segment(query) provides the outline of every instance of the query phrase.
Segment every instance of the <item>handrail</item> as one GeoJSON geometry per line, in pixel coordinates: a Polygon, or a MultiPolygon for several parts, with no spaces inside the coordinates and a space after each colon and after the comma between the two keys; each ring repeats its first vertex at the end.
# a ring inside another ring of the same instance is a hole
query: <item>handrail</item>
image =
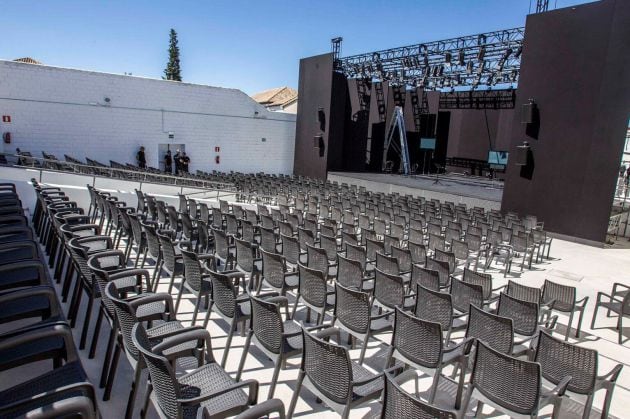
{"type": "Polygon", "coordinates": [[[73,163],[61,160],[49,159],[6,153],[0,153],[5,157],[11,157],[16,160],[16,164],[12,164],[13,167],[31,168],[36,169],[64,173],[73,172],[73,173],[111,178],[119,178],[121,174],[126,174],[130,176],[129,180],[150,183],[165,183],[184,188],[188,186],[209,189],[230,191],[235,193],[239,191],[235,183],[213,181],[200,178],[195,175],[189,177],[169,175],[165,173],[157,173],[145,171],[119,168],[96,166],[84,164],[73,163]]]}

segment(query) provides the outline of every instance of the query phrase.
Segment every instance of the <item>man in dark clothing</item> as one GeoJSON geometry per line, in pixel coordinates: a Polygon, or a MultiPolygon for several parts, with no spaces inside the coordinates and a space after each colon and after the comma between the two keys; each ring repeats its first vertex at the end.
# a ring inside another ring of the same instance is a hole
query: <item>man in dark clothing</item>
{"type": "Polygon", "coordinates": [[[177,150],[174,156],[173,155],[175,166],[175,175],[178,175],[181,168],[180,164],[181,154],[179,149],[177,149],[177,150]]]}
{"type": "Polygon", "coordinates": [[[185,152],[181,153],[183,154],[181,159],[182,161],[182,171],[186,173],[190,172],[189,171],[189,167],[190,159],[186,154],[185,152]]]}
{"type": "Polygon", "coordinates": [[[169,173],[167,174],[172,174],[172,160],[171,151],[169,150],[167,150],[167,152],[165,156],[164,157],[165,172],[169,173]]]}
{"type": "Polygon", "coordinates": [[[146,168],[146,163],[145,150],[143,146],[141,146],[139,151],[138,152],[136,157],[138,165],[141,168],[146,168]]]}

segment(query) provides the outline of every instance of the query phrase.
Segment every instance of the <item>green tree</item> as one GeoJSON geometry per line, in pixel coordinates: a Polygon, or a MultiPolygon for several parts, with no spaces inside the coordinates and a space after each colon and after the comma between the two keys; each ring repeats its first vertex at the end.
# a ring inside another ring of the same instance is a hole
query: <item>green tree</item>
{"type": "Polygon", "coordinates": [[[181,77],[180,60],[178,43],[177,34],[175,30],[171,28],[170,33],[169,47],[168,51],[169,55],[169,59],[165,71],[164,69],[165,78],[166,80],[181,81],[181,77]]]}

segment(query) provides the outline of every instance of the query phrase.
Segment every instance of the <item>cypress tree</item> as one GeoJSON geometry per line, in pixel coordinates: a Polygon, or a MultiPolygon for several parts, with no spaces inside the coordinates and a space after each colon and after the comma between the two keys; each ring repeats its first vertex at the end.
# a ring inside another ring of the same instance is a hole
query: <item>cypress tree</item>
{"type": "Polygon", "coordinates": [[[165,71],[164,69],[165,78],[166,80],[181,81],[181,74],[179,52],[177,34],[175,30],[171,28],[170,33],[169,47],[168,51],[169,55],[169,59],[165,71]]]}

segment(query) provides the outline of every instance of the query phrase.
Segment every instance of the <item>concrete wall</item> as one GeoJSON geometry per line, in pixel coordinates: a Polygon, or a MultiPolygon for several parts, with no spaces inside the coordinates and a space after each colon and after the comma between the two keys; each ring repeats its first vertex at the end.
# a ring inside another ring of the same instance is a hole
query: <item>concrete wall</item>
{"type": "Polygon", "coordinates": [[[296,115],[268,111],[244,93],[238,90],[143,78],[5,61],[0,61],[0,115],[11,115],[11,123],[0,123],[0,132],[11,132],[12,144],[4,144],[4,152],[14,152],[16,147],[40,157],[42,150],[61,158],[66,154],[82,159],[86,156],[105,163],[111,160],[135,163],[135,155],[140,145],[145,145],[148,165],[158,167],[162,157],[158,155],[158,144],[184,144],[191,161],[190,170],[211,170],[278,173],[292,173],[296,115]],[[220,155],[220,164],[215,163],[215,155],[220,155]],[[174,132],[174,139],[169,139],[168,132],[174,132]],[[215,147],[220,147],[220,152],[215,154],[215,147]]]}

